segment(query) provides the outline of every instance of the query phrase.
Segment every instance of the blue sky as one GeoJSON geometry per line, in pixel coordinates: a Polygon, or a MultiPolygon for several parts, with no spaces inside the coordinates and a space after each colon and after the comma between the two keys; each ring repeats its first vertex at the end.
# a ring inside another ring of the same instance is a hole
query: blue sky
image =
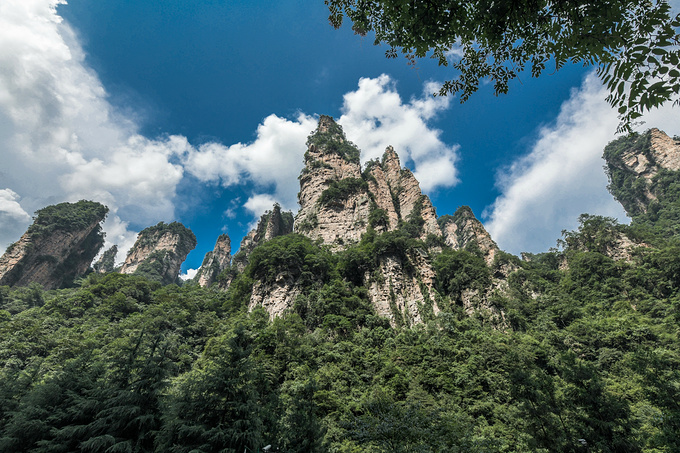
{"type": "MultiPolygon", "coordinates": [[[[379,156],[388,144],[394,146],[405,166],[412,168],[440,215],[453,213],[460,205],[469,205],[501,247],[513,253],[545,251],[556,243],[562,229],[574,229],[579,213],[610,215],[626,221],[623,211],[607,192],[600,156],[604,145],[615,137],[616,115],[603,100],[606,95],[591,69],[573,65],[534,80],[527,75],[512,84],[509,95],[495,97],[490,86],[484,86],[464,105],[454,98],[432,98],[437,83],[455,75],[427,58],[411,69],[403,59],[386,60],[384,48],[353,34],[347,25],[336,31],[328,23],[324,1],[122,0],[4,0],[0,6],[0,148],[5,158],[0,170],[0,248],[20,238],[36,208],[66,200],[95,199],[112,208],[105,226],[108,241],[126,251],[140,229],[161,221],[179,220],[196,232],[198,245],[183,267],[194,270],[222,232],[230,234],[233,252],[256,218],[275,201],[294,211],[305,140],[320,114],[333,115],[363,152],[364,160],[379,156]]],[[[680,133],[678,109],[668,107],[649,113],[640,129],[656,126],[672,135],[680,133]]]]}

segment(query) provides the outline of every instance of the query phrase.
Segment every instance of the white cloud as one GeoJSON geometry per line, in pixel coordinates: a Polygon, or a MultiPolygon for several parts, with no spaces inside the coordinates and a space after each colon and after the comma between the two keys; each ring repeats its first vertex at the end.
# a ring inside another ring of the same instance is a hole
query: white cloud
{"type": "MultiPolygon", "coordinates": [[[[426,84],[423,97],[403,103],[389,77],[383,75],[375,79],[361,78],[357,90],[346,94],[344,98],[343,114],[338,120],[349,139],[359,146],[364,161],[381,156],[388,145],[393,145],[401,157],[403,164],[410,160],[415,164],[415,174],[426,191],[442,186],[451,186],[457,182],[455,165],[458,147],[445,145],[439,138],[440,131],[428,127],[427,121],[449,106],[449,98],[435,98],[430,95],[437,88],[432,84],[426,84]]],[[[204,182],[221,183],[224,187],[252,182],[261,188],[270,188],[269,193],[262,193],[249,198],[243,206],[257,218],[277,200],[284,209],[296,211],[299,186],[297,177],[302,169],[306,138],[317,127],[317,120],[312,116],[300,113],[294,121],[271,114],[258,127],[255,140],[248,144],[239,143],[229,146],[216,143],[208,143],[186,151],[183,158],[185,170],[204,182]]]]}
{"type": "Polygon", "coordinates": [[[186,151],[183,160],[186,170],[203,182],[218,182],[226,187],[251,182],[262,188],[271,188],[272,193],[271,197],[279,202],[285,209],[296,209],[296,195],[299,188],[297,177],[303,166],[303,157],[306,150],[305,143],[308,136],[316,127],[317,123],[313,117],[300,113],[295,120],[290,120],[273,115],[268,116],[258,127],[255,140],[248,144],[239,143],[229,146],[217,143],[208,143],[186,151]]]}
{"type": "Polygon", "coordinates": [[[255,216],[261,216],[266,210],[271,210],[273,206],[276,201],[271,195],[267,194],[257,194],[248,198],[248,199],[244,205],[245,208],[249,211],[255,216]]]}
{"type": "MultiPolygon", "coordinates": [[[[483,215],[488,219],[485,226],[501,248],[517,254],[522,251],[541,252],[555,245],[563,229],[576,229],[578,216],[582,213],[615,217],[621,221],[628,222],[623,209],[607,191],[607,177],[603,170],[602,152],[607,143],[614,139],[618,122],[617,113],[605,102],[606,90],[592,72],[587,76],[579,89],[572,92],[570,99],[563,104],[559,115],[554,124],[540,129],[537,139],[528,155],[514,163],[509,170],[499,176],[498,184],[502,193],[483,215]]],[[[672,110],[670,105],[644,116],[646,123],[641,130],[654,126],[664,129],[671,135],[678,132],[677,109],[672,110]]]]}
{"type": "Polygon", "coordinates": [[[14,230],[25,230],[31,222],[31,217],[21,206],[18,201],[20,199],[19,195],[10,189],[1,189],[0,194],[0,243],[3,247],[0,254],[4,252],[4,247],[8,244],[19,239],[13,233],[14,230]]]}
{"type": "MultiPolygon", "coordinates": [[[[249,229],[253,229],[257,227],[257,224],[261,215],[265,213],[265,211],[271,210],[277,201],[274,197],[268,194],[256,194],[250,197],[249,197],[244,206],[252,215],[252,220],[249,225],[249,229]]],[[[287,208],[281,206],[285,209],[287,208]]]]}
{"type": "Polygon", "coordinates": [[[179,277],[182,281],[186,281],[192,279],[197,275],[198,269],[188,269],[185,274],[180,274],[179,277]]]}
{"type": "MultiPolygon", "coordinates": [[[[61,0],[5,0],[0,5],[0,147],[3,151],[3,164],[0,170],[0,184],[22,195],[19,208],[25,212],[32,212],[49,204],[84,199],[96,200],[109,206],[111,214],[107,223],[116,223],[104,229],[134,237],[134,232],[120,232],[120,227],[128,222],[149,223],[173,219],[175,189],[183,174],[182,167],[171,162],[172,156],[188,148],[185,138],[177,137],[150,140],[138,134],[134,121],[119,115],[108,102],[106,92],[97,76],[84,62],[84,55],[73,30],[57,15],[56,6],[65,2],[61,0]]],[[[0,229],[16,239],[24,230],[3,217],[0,221],[0,229]]]]}
{"type": "Polygon", "coordinates": [[[106,242],[100,253],[102,253],[113,245],[117,245],[118,251],[115,261],[116,266],[121,265],[125,260],[127,253],[132,247],[136,241],[137,237],[137,233],[130,230],[129,223],[122,220],[116,215],[109,215],[104,225],[103,229],[106,234],[106,242]]]}
{"type": "MultiPolygon", "coordinates": [[[[174,219],[176,188],[187,173],[201,181],[224,186],[245,185],[253,194],[243,207],[257,216],[277,200],[284,209],[297,209],[298,176],[303,164],[306,137],[316,128],[316,117],[301,113],[291,120],[270,114],[258,127],[252,143],[191,145],[183,136],[171,135],[152,139],[140,135],[136,119],[113,109],[99,77],[85,62],[85,56],[74,30],[58,15],[56,7],[65,0],[3,0],[0,4],[0,147],[3,153],[0,169],[0,187],[5,188],[0,200],[0,247],[20,237],[28,223],[28,214],[49,204],[86,199],[102,202],[111,209],[104,228],[107,233],[107,245],[118,244],[120,262],[136,236],[130,224],[150,225],[174,219]]],[[[425,190],[456,184],[456,146],[448,146],[439,139],[440,131],[428,127],[427,122],[449,106],[450,98],[432,98],[435,86],[426,84],[424,96],[403,102],[387,75],[374,79],[361,79],[357,90],[346,95],[341,120],[349,137],[362,148],[364,160],[381,155],[387,145],[393,145],[405,164],[412,162],[425,190]]]]}
{"type": "Polygon", "coordinates": [[[448,108],[451,97],[432,97],[438,86],[432,83],[425,84],[422,98],[413,98],[407,103],[403,102],[389,76],[383,75],[375,79],[362,78],[356,91],[345,94],[342,115],[337,121],[342,125],[349,140],[353,141],[362,150],[362,161],[381,157],[387,145],[392,145],[399,155],[403,165],[410,161],[414,164],[414,174],[421,183],[423,190],[430,191],[440,187],[451,187],[458,182],[456,166],[458,145],[449,146],[440,139],[441,131],[429,127],[427,123],[439,112],[448,108]]]}
{"type": "Polygon", "coordinates": [[[27,222],[30,221],[31,217],[28,213],[23,210],[18,202],[20,198],[19,195],[10,189],[2,189],[0,192],[0,212],[7,216],[19,221],[23,221],[27,222]]]}

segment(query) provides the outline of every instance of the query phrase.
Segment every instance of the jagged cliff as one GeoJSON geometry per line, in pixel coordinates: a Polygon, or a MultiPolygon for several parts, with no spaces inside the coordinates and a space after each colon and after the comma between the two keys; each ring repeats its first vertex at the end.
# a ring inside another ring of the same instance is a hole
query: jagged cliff
{"type": "Polygon", "coordinates": [[[142,275],[165,284],[173,283],[177,281],[181,265],[190,251],[196,246],[196,239],[194,234],[180,223],[174,222],[167,224],[161,222],[154,226],[147,228],[139,233],[137,240],[128,254],[120,272],[124,274],[135,274],[142,275]]]}
{"type": "Polygon", "coordinates": [[[97,261],[93,265],[93,270],[98,273],[105,273],[114,272],[115,268],[115,258],[118,252],[118,248],[115,244],[105,251],[97,261]]]}
{"type": "Polygon", "coordinates": [[[479,220],[477,220],[472,211],[468,206],[462,206],[455,212],[453,216],[446,215],[439,218],[438,222],[442,231],[446,245],[455,250],[461,250],[461,249],[481,252],[487,265],[491,265],[499,248],[485,229],[479,220]]]}
{"type": "Polygon", "coordinates": [[[295,231],[315,239],[320,239],[339,250],[349,244],[358,242],[369,226],[380,232],[397,230],[401,223],[413,218],[422,224],[421,238],[425,239],[430,234],[441,237],[441,231],[437,223],[436,212],[428,197],[421,192],[418,182],[409,170],[401,167],[398,155],[391,146],[386,149],[381,161],[370,161],[362,173],[359,158],[359,151],[352,143],[347,141],[341,128],[329,116],[321,116],[318,128],[309,138],[304,167],[300,176],[300,190],[298,197],[300,208],[296,217],[295,231]]]}
{"type": "MultiPolygon", "coordinates": [[[[440,227],[434,207],[427,196],[423,194],[415,177],[408,169],[402,168],[398,155],[392,147],[387,148],[381,160],[370,161],[362,171],[359,159],[359,150],[347,140],[341,128],[330,117],[321,116],[317,130],[308,139],[305,166],[300,175],[299,210],[295,220],[295,231],[313,240],[318,240],[337,253],[359,247],[362,254],[369,250],[371,255],[355,268],[356,284],[367,288],[367,296],[378,314],[389,319],[393,325],[423,322],[424,317],[441,311],[436,302],[435,277],[431,253],[446,247],[457,249],[476,247],[475,251],[483,253],[488,263],[493,262],[495,252],[498,248],[468,208],[460,210],[450,223],[446,218],[440,227]]],[[[303,290],[290,273],[282,272],[268,283],[255,280],[249,307],[261,305],[274,316],[291,307],[295,299],[303,290]]],[[[241,250],[251,250],[253,232],[242,243],[241,250]]]]}
{"type": "Polygon", "coordinates": [[[263,214],[258,222],[257,227],[249,232],[241,241],[239,251],[234,257],[233,262],[236,271],[243,272],[248,263],[248,257],[253,250],[259,245],[276,237],[288,234],[293,231],[293,214],[289,211],[282,211],[278,203],[273,206],[272,211],[268,211],[263,214]]]}
{"type": "Polygon", "coordinates": [[[201,266],[198,270],[194,280],[202,287],[206,287],[212,285],[220,274],[231,264],[231,241],[227,234],[221,234],[217,240],[214,249],[206,254],[201,266]]]}
{"type": "Polygon", "coordinates": [[[674,192],[669,192],[669,183],[675,180],[674,174],[680,169],[680,140],[672,138],[659,129],[653,128],[642,134],[635,133],[620,138],[607,145],[603,156],[606,162],[606,169],[610,182],[609,187],[610,191],[631,217],[647,213],[652,205],[661,197],[674,196],[674,192]]]}
{"type": "Polygon", "coordinates": [[[89,201],[80,201],[76,203],[63,203],[41,209],[37,213],[33,223],[19,241],[11,245],[0,259],[0,285],[17,286],[25,286],[33,282],[39,283],[46,289],[54,289],[68,285],[76,278],[87,272],[93,259],[104,244],[104,236],[101,230],[101,223],[105,218],[109,208],[98,203],[89,201]]]}
{"type": "Polygon", "coordinates": [[[368,226],[367,222],[370,211],[370,201],[367,182],[362,178],[358,148],[346,139],[340,127],[329,116],[321,116],[317,130],[307,140],[308,149],[305,155],[305,165],[299,177],[300,189],[298,196],[300,207],[295,220],[295,231],[314,239],[319,239],[338,248],[342,248],[345,243],[358,242],[368,226]]]}
{"type": "Polygon", "coordinates": [[[379,163],[374,161],[368,163],[364,172],[369,186],[369,191],[378,209],[383,210],[388,222],[383,222],[383,228],[388,231],[397,229],[401,222],[411,219],[418,219],[422,224],[421,238],[424,239],[430,234],[440,237],[442,233],[438,225],[436,212],[429,198],[421,192],[419,184],[415,177],[410,170],[402,167],[398,156],[393,147],[388,146],[379,163]]]}

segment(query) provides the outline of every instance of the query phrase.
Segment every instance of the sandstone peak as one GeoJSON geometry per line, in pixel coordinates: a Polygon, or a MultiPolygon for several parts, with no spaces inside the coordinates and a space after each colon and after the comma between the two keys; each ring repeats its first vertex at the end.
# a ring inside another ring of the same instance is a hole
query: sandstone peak
{"type": "Polygon", "coordinates": [[[101,230],[101,223],[109,212],[107,207],[95,202],[82,200],[76,203],[62,203],[44,208],[36,212],[36,216],[33,223],[19,241],[11,245],[0,259],[0,285],[17,286],[24,286],[34,282],[38,283],[46,289],[53,289],[69,285],[76,278],[85,274],[88,270],[92,261],[104,244],[104,235],[101,230]]]}
{"type": "Polygon", "coordinates": [[[161,222],[156,225],[145,229],[140,232],[136,242],[128,254],[120,272],[124,274],[137,274],[142,275],[165,284],[175,283],[177,281],[181,265],[190,251],[196,247],[196,239],[193,232],[177,221],[167,224],[161,222]]]}
{"type": "Polygon", "coordinates": [[[288,211],[282,211],[279,204],[275,203],[271,211],[267,211],[261,216],[256,228],[250,231],[241,241],[239,251],[234,257],[234,264],[239,272],[243,271],[248,263],[248,256],[252,251],[257,246],[276,237],[288,234],[293,231],[293,225],[294,221],[292,212],[288,211]]]}
{"type": "Polygon", "coordinates": [[[462,206],[456,210],[453,216],[445,215],[439,218],[438,221],[442,231],[444,240],[448,246],[455,250],[465,249],[473,251],[479,251],[488,265],[493,264],[495,256],[499,248],[485,229],[483,225],[475,216],[469,206],[462,206]]]}
{"type": "Polygon", "coordinates": [[[214,249],[206,254],[201,266],[198,270],[194,280],[202,287],[207,287],[211,285],[216,281],[218,276],[231,264],[231,242],[228,234],[222,234],[217,239],[214,249]]]}
{"type": "Polygon", "coordinates": [[[326,133],[330,132],[336,128],[337,124],[331,116],[325,115],[321,115],[319,119],[317,131],[321,133],[326,133]]]}
{"type": "Polygon", "coordinates": [[[300,190],[298,197],[300,208],[296,218],[295,231],[315,239],[319,239],[337,249],[343,248],[348,244],[358,242],[369,226],[380,232],[395,230],[404,222],[412,222],[418,226],[422,240],[429,235],[442,236],[437,223],[436,212],[428,197],[422,193],[418,181],[408,169],[402,168],[399,157],[393,147],[388,146],[381,160],[369,161],[362,173],[359,161],[359,150],[345,138],[342,128],[329,117],[321,117],[318,127],[307,140],[308,149],[305,155],[305,165],[300,176],[300,190]]]}
{"type": "Polygon", "coordinates": [[[668,174],[680,170],[680,140],[670,137],[662,131],[655,128],[649,130],[642,134],[635,133],[622,137],[609,143],[602,154],[606,162],[606,171],[610,180],[609,189],[612,194],[619,201],[630,216],[635,216],[647,212],[649,205],[665,195],[665,184],[658,184],[658,179],[662,174],[668,174]]]}
{"type": "Polygon", "coordinates": [[[347,241],[358,241],[365,230],[370,209],[367,185],[361,174],[359,149],[345,138],[342,128],[329,117],[321,117],[318,129],[311,134],[307,142],[308,149],[305,155],[305,165],[300,176],[300,191],[298,195],[300,206],[295,222],[295,231],[330,244],[340,245],[347,241]]]}

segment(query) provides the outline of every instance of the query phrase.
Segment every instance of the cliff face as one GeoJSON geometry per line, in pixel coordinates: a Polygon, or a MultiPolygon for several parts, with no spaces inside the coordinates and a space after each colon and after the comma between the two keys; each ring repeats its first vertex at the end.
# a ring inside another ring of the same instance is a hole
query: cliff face
{"type": "Polygon", "coordinates": [[[472,251],[479,250],[483,256],[487,266],[493,264],[496,253],[499,249],[497,245],[483,226],[476,218],[469,207],[461,206],[453,216],[442,216],[439,221],[446,245],[455,250],[468,250],[472,251]]]}
{"type": "Polygon", "coordinates": [[[429,235],[442,236],[437,221],[436,212],[428,197],[421,192],[418,182],[409,170],[401,167],[399,157],[392,147],[387,148],[380,162],[370,162],[362,174],[359,159],[359,150],[345,138],[341,128],[330,117],[322,116],[318,128],[308,140],[308,149],[305,155],[305,167],[300,176],[299,211],[296,218],[295,231],[314,239],[320,239],[337,251],[350,244],[358,242],[370,226],[379,232],[397,230],[402,222],[413,221],[421,225],[420,238],[424,239],[429,235]]]}
{"type": "Polygon", "coordinates": [[[293,232],[293,214],[289,211],[282,211],[279,205],[275,204],[272,210],[265,213],[261,217],[256,228],[250,231],[241,241],[239,251],[233,258],[233,265],[238,272],[243,272],[248,263],[248,257],[254,248],[263,243],[276,237],[288,234],[293,232]]]}
{"type": "Polygon", "coordinates": [[[319,239],[340,249],[346,243],[359,241],[362,233],[366,231],[368,218],[370,211],[370,201],[367,184],[362,178],[359,157],[359,151],[354,145],[347,141],[341,129],[330,117],[321,116],[317,130],[308,139],[308,149],[305,155],[305,166],[300,176],[300,190],[298,197],[300,208],[295,220],[295,231],[314,239],[319,239]]]}
{"type": "Polygon", "coordinates": [[[605,148],[603,156],[606,162],[606,169],[610,182],[609,189],[631,217],[646,213],[652,203],[667,195],[667,185],[667,178],[680,170],[680,141],[670,137],[661,130],[653,128],[642,134],[632,134],[613,141],[605,148]]]}
{"type": "Polygon", "coordinates": [[[416,220],[422,224],[421,239],[426,239],[430,234],[438,237],[442,235],[441,231],[438,225],[436,212],[429,198],[421,192],[418,182],[410,170],[401,167],[399,157],[390,145],[383,155],[380,163],[375,162],[369,163],[367,167],[369,191],[378,209],[384,211],[387,219],[376,226],[382,231],[397,230],[400,221],[416,220]]]}
{"type": "Polygon", "coordinates": [[[258,306],[262,306],[269,314],[271,318],[279,316],[286,310],[292,306],[296,298],[302,291],[301,285],[295,279],[286,273],[281,273],[276,276],[274,283],[268,283],[260,281],[256,281],[253,286],[249,306],[249,311],[258,306]]]}
{"type": "Polygon", "coordinates": [[[102,247],[104,240],[100,225],[109,209],[98,203],[87,201],[81,201],[76,203],[62,203],[39,210],[33,223],[19,241],[9,247],[0,260],[0,285],[17,286],[25,286],[33,282],[39,283],[46,289],[54,289],[68,285],[76,278],[85,274],[88,270],[93,259],[102,247]]]}
{"type": "Polygon", "coordinates": [[[218,237],[214,249],[206,254],[202,264],[195,277],[195,281],[202,287],[207,287],[213,284],[217,278],[231,263],[231,241],[227,234],[223,234],[218,237]]]}
{"type": "Polygon", "coordinates": [[[405,255],[395,254],[380,256],[378,268],[372,272],[367,271],[364,276],[364,284],[367,288],[369,297],[378,315],[388,318],[392,325],[411,325],[422,322],[427,315],[434,315],[440,311],[434,297],[434,286],[435,274],[427,254],[421,250],[415,250],[405,255]]]}
{"type": "Polygon", "coordinates": [[[147,228],[139,233],[136,243],[129,252],[120,272],[124,274],[135,274],[142,275],[165,284],[173,283],[177,281],[181,265],[190,251],[196,246],[196,238],[191,231],[178,222],[167,224],[161,222],[155,226],[147,228]]]}
{"type": "MultiPolygon", "coordinates": [[[[433,315],[440,311],[435,298],[435,274],[430,254],[423,242],[416,246],[408,245],[413,239],[424,241],[433,236],[454,249],[475,247],[484,254],[487,263],[491,263],[498,248],[468,208],[460,210],[451,222],[440,228],[435,210],[428,197],[421,192],[418,182],[410,171],[402,167],[398,156],[392,147],[388,147],[380,161],[370,161],[362,173],[359,161],[359,151],[347,141],[340,127],[329,117],[321,116],[318,128],[309,138],[304,168],[300,176],[299,210],[295,223],[295,231],[314,240],[320,240],[333,251],[338,252],[354,247],[373,247],[366,267],[359,271],[356,283],[365,287],[369,299],[378,313],[389,319],[392,325],[408,325],[421,322],[429,315],[433,315]],[[382,245],[359,245],[376,240],[382,245]]],[[[274,317],[289,308],[302,289],[291,275],[283,273],[272,283],[255,282],[249,306],[263,305],[274,317]]],[[[252,241],[250,234],[241,245],[245,250],[252,241]]]]}

